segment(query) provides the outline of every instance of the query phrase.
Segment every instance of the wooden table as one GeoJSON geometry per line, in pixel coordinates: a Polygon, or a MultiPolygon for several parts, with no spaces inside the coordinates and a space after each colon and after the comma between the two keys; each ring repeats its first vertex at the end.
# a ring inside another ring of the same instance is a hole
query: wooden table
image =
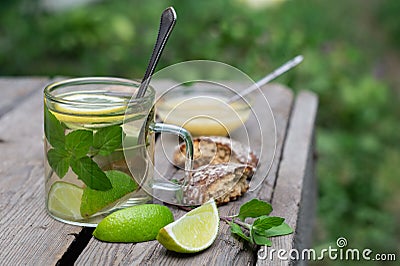
{"type": "MultiPolygon", "coordinates": [[[[191,255],[183,255],[167,251],[156,241],[134,244],[120,244],[100,242],[91,236],[92,229],[64,224],[54,220],[46,214],[44,202],[43,140],[43,88],[51,79],[40,77],[1,77],[0,82],[0,188],[0,265],[52,265],[56,264],[97,265],[258,265],[289,265],[291,260],[282,260],[276,257],[265,259],[257,254],[263,255],[265,248],[258,249],[245,244],[232,236],[227,225],[221,222],[219,235],[213,245],[202,253],[191,255]]],[[[239,200],[220,207],[219,212],[224,215],[237,213],[239,206],[244,202],[255,197],[271,202],[274,209],[273,214],[284,217],[295,230],[295,234],[273,238],[273,249],[277,250],[282,249],[287,250],[309,248],[315,208],[316,193],[314,169],[314,127],[318,101],[316,95],[307,91],[302,91],[296,95],[289,89],[279,84],[273,84],[264,89],[265,95],[270,104],[276,124],[276,152],[268,175],[263,182],[256,190],[247,193],[239,200]]],[[[183,214],[183,210],[173,210],[176,219],[183,214]]],[[[255,108],[265,108],[265,106],[256,104],[255,108]]]]}

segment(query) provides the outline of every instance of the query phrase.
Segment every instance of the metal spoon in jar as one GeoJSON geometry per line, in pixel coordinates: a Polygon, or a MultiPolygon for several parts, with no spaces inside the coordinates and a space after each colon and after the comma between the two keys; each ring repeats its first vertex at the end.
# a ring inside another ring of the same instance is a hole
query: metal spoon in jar
{"type": "Polygon", "coordinates": [[[263,78],[256,83],[241,92],[241,93],[234,96],[227,100],[227,103],[231,103],[238,100],[242,98],[246,95],[250,93],[271,81],[290,70],[291,69],[299,64],[303,61],[303,55],[299,55],[294,58],[290,60],[263,78]]]}
{"type": "Polygon", "coordinates": [[[153,74],[156,66],[160,58],[162,52],[176,22],[177,17],[175,11],[173,7],[169,7],[163,11],[161,18],[159,30],[157,39],[147,68],[138,91],[136,98],[140,98],[144,96],[145,93],[150,82],[151,77],[153,74]]]}

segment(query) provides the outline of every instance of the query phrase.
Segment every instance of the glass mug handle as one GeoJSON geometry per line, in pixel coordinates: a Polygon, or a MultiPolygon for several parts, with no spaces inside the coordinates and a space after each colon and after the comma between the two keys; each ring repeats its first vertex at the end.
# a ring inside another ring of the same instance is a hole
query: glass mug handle
{"type": "MultiPolygon", "coordinates": [[[[190,170],[192,170],[193,158],[194,155],[192,138],[190,133],[185,129],[176,125],[160,123],[155,122],[155,123],[150,124],[150,130],[156,133],[168,133],[176,135],[180,137],[184,140],[186,147],[185,174],[185,183],[187,183],[190,176],[190,170]]],[[[182,192],[182,186],[172,182],[163,180],[165,181],[154,181],[152,188],[153,190],[153,196],[165,202],[172,203],[179,205],[180,197],[178,192],[182,192]]]]}

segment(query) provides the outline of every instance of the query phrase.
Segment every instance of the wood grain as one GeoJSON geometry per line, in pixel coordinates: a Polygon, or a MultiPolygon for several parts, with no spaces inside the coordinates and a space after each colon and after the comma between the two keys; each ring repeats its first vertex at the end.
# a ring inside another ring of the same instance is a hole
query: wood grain
{"type": "Polygon", "coordinates": [[[43,149],[43,121],[42,92],[43,86],[50,80],[35,78],[31,80],[27,78],[21,79],[0,79],[0,90],[2,91],[14,89],[22,94],[25,88],[29,97],[17,97],[13,103],[9,102],[14,108],[11,109],[0,118],[0,138],[4,141],[0,142],[0,220],[0,265],[44,265],[55,264],[61,257],[75,239],[75,235],[81,231],[80,227],[68,226],[54,220],[47,215],[44,204],[43,149]]]}
{"type": "Polygon", "coordinates": [[[34,92],[37,90],[36,84],[44,83],[46,79],[39,77],[22,77],[18,78],[8,77],[2,77],[0,80],[0,91],[2,95],[0,98],[0,117],[17,106],[34,92]]]}
{"type": "MultiPolygon", "coordinates": [[[[87,245],[83,240],[88,239],[88,232],[80,227],[67,225],[54,220],[47,215],[44,204],[43,149],[43,117],[42,96],[43,86],[51,81],[46,78],[0,78],[0,90],[8,96],[0,98],[0,220],[0,265],[55,265],[66,254],[73,253],[78,257],[76,265],[155,265],[163,264],[172,265],[252,265],[256,263],[260,265],[286,265],[292,262],[257,260],[257,248],[243,243],[232,236],[228,226],[221,222],[219,235],[212,247],[198,254],[192,255],[185,255],[169,252],[155,241],[133,244],[105,243],[92,238],[87,245]],[[79,248],[76,243],[83,243],[79,248]],[[81,252],[84,245],[87,247],[81,252]]],[[[317,97],[310,92],[303,92],[298,95],[293,107],[293,94],[289,89],[278,84],[269,85],[263,90],[273,112],[273,116],[268,116],[268,106],[262,97],[257,98],[255,106],[255,114],[246,124],[249,135],[244,137],[242,133],[233,132],[230,137],[241,140],[245,137],[251,147],[261,153],[261,159],[258,174],[249,192],[239,200],[220,207],[219,211],[222,216],[235,214],[243,202],[255,197],[272,202],[274,214],[285,217],[288,223],[296,229],[296,234],[273,239],[273,248],[303,248],[309,246],[312,225],[311,221],[315,211],[315,189],[313,148],[315,115],[317,107],[317,97]],[[276,126],[270,126],[272,121],[276,126]]],[[[161,176],[179,178],[182,173],[171,166],[168,160],[169,150],[164,148],[159,137],[156,147],[156,168],[161,176]]],[[[182,210],[171,207],[176,219],[185,214],[182,210]]]]}
{"type": "MultiPolygon", "coordinates": [[[[316,116],[318,101],[316,95],[310,92],[303,91],[297,96],[291,116],[289,124],[288,134],[285,143],[276,183],[272,199],[272,205],[274,208],[272,215],[280,216],[286,218],[286,222],[296,230],[294,234],[289,235],[273,239],[273,244],[272,248],[262,249],[262,256],[269,253],[271,249],[278,250],[282,249],[287,252],[284,256],[289,257],[289,253],[292,249],[296,249],[300,252],[305,248],[310,248],[310,239],[314,219],[316,194],[314,168],[314,127],[316,116]]],[[[277,253],[271,258],[257,260],[257,265],[280,265],[303,264],[303,261],[285,260],[278,258],[277,253]]]]}

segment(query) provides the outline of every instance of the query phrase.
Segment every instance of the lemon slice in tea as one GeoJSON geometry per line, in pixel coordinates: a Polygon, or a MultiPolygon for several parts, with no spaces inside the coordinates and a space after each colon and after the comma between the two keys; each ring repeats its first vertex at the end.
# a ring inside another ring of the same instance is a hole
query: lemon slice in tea
{"type": "Polygon", "coordinates": [[[156,238],[166,249],[182,253],[193,253],[201,251],[211,246],[215,240],[218,233],[219,223],[219,217],[217,208],[214,200],[212,198],[211,200],[199,207],[189,212],[174,222],[169,224],[160,230],[156,238]]]}
{"type": "Polygon", "coordinates": [[[50,213],[58,217],[69,220],[81,220],[82,218],[80,211],[81,200],[83,193],[83,189],[75,185],[68,183],[59,181],[54,183],[51,187],[48,196],[48,209],[50,213]]]}
{"type": "Polygon", "coordinates": [[[62,97],[64,101],[71,102],[74,104],[59,103],[55,104],[54,109],[52,112],[59,121],[69,124],[95,124],[104,123],[121,122],[124,117],[124,113],[128,99],[121,97],[104,95],[97,93],[81,93],[77,92],[77,93],[66,95],[62,97]]]}

